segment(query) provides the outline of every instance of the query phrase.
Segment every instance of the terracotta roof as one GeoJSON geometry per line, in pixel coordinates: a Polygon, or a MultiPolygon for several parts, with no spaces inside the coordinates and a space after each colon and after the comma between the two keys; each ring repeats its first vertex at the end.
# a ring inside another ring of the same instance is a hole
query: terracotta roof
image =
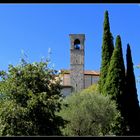
{"type": "MultiPolygon", "coordinates": [[[[86,75],[94,75],[99,76],[100,72],[91,70],[85,70],[84,73],[86,75]]],[[[63,70],[65,69],[61,70],[62,74],[64,71],[64,73],[69,74],[70,72],[70,70],[63,70]]]]}
{"type": "Polygon", "coordinates": [[[86,74],[89,75],[87,74],[92,75],[99,75],[100,73],[96,71],[90,70],[86,70],[85,69],[84,74],[86,74]]]}

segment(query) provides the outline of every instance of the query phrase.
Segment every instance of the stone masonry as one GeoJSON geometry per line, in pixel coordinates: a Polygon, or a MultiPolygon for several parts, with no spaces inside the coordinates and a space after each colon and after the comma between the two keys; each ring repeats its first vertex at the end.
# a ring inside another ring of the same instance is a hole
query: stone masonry
{"type": "Polygon", "coordinates": [[[84,87],[84,63],[85,51],[84,49],[85,45],[84,47],[85,35],[83,34],[71,34],[69,35],[70,37],[71,46],[70,51],[70,83],[72,87],[72,92],[76,92],[81,90],[84,89],[85,85],[84,87]]]}

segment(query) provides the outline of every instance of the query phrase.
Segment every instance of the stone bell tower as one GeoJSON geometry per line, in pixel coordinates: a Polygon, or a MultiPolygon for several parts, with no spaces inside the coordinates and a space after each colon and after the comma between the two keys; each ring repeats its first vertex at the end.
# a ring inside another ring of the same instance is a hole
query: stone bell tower
{"type": "Polygon", "coordinates": [[[68,35],[70,36],[70,41],[71,45],[70,52],[70,81],[72,88],[72,92],[77,92],[83,89],[84,89],[84,58],[85,54],[84,47],[85,35],[83,34],[72,34],[68,35]]]}

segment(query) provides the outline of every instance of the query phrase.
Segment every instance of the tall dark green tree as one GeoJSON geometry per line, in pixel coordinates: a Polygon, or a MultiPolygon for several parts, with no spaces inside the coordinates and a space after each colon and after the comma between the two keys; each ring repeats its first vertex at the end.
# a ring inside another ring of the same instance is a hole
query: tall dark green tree
{"type": "Polygon", "coordinates": [[[103,27],[104,25],[103,37],[102,52],[102,59],[100,71],[99,86],[99,90],[102,94],[102,90],[106,80],[106,77],[108,72],[109,62],[110,64],[110,59],[112,55],[114,48],[113,41],[113,37],[110,31],[109,18],[109,16],[108,11],[105,11],[104,20],[104,22],[103,27]]]}
{"type": "MultiPolygon", "coordinates": [[[[122,115],[122,110],[123,104],[122,97],[125,92],[125,69],[123,57],[122,48],[121,37],[118,35],[116,39],[115,48],[112,55],[109,68],[108,71],[106,82],[103,89],[103,94],[108,95],[108,94],[111,95],[112,100],[115,100],[117,105],[118,111],[119,109],[122,115]]],[[[121,135],[123,135],[122,133],[121,135]]]]}
{"type": "Polygon", "coordinates": [[[126,118],[128,123],[129,129],[127,136],[128,135],[140,135],[140,121],[139,108],[139,104],[137,92],[135,78],[133,67],[133,63],[131,53],[130,45],[128,44],[127,45],[126,61],[127,63],[126,82],[126,94],[124,98],[124,101],[126,101],[126,118]]]}

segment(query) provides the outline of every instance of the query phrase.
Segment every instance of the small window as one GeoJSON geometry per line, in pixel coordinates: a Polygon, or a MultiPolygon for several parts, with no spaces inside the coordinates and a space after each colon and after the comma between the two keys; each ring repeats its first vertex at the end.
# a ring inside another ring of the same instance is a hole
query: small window
{"type": "Polygon", "coordinates": [[[74,41],[74,45],[75,49],[80,49],[81,46],[80,43],[79,39],[77,39],[74,41]]]}

